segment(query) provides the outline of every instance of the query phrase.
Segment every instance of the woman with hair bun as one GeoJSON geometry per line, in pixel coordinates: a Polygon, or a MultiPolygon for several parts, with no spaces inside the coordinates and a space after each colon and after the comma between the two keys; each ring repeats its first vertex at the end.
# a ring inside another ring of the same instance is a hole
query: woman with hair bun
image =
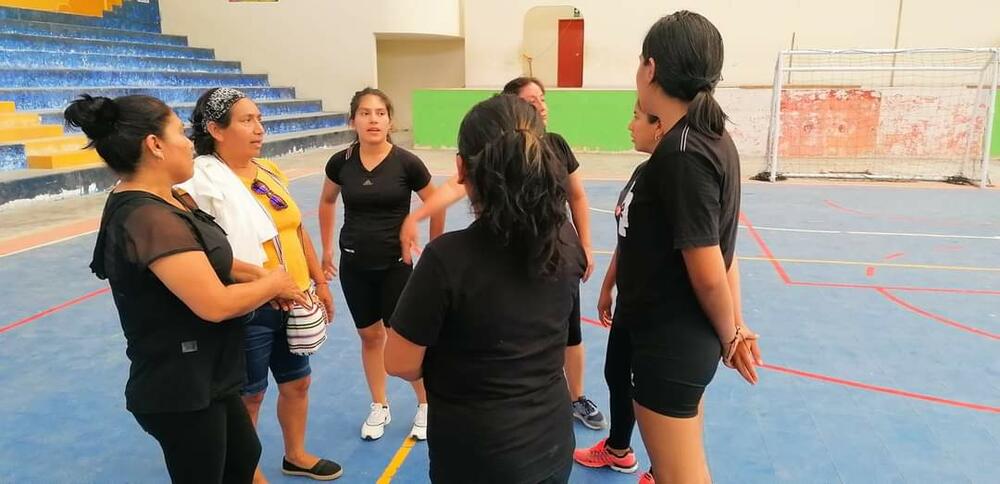
{"type": "Polygon", "coordinates": [[[173,186],[192,177],[192,143],[185,136],[183,123],[164,102],[149,96],[126,96],[113,99],[84,95],[65,110],[65,120],[82,129],[105,162],[122,179],[107,199],[90,268],[99,278],[108,280],[126,340],[126,353],[131,363],[125,391],[126,406],[144,430],[160,443],[169,474],[173,482],[250,482],[262,449],[249,417],[238,395],[244,378],[243,327],[249,312],[275,298],[305,302],[292,278],[282,270],[267,271],[233,259],[232,250],[222,229],[206,214],[173,192],[173,186]]]}

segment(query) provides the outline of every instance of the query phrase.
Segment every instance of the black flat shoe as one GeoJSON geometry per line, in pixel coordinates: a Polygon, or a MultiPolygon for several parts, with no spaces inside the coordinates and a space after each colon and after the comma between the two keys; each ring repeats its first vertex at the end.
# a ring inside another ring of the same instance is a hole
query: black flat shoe
{"type": "Polygon", "coordinates": [[[282,468],[282,472],[287,475],[308,477],[315,480],[328,481],[339,478],[343,473],[342,467],[338,464],[332,461],[324,459],[320,459],[312,468],[308,469],[299,467],[283,458],[282,468]]]}

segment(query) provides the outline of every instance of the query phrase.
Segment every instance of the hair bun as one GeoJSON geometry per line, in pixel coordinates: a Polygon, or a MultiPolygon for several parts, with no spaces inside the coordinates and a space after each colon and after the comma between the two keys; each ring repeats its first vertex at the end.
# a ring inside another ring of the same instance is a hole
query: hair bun
{"type": "Polygon", "coordinates": [[[115,131],[119,115],[118,105],[112,99],[105,97],[95,97],[85,94],[78,99],[73,101],[64,113],[66,119],[71,125],[81,128],[90,139],[95,140],[107,137],[115,131]]]}

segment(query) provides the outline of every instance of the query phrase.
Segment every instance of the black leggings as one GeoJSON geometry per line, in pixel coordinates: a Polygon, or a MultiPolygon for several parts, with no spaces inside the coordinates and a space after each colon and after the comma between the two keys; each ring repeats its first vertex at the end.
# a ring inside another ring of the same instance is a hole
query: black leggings
{"type": "Polygon", "coordinates": [[[249,416],[240,397],[236,394],[212,402],[208,408],[198,411],[169,413],[133,414],[141,427],[158,441],[163,451],[167,469],[173,483],[238,483],[243,484],[251,482],[261,453],[261,446],[249,416]]]}
{"type": "Polygon", "coordinates": [[[610,430],[606,445],[614,449],[624,450],[630,448],[635,419],[632,395],[631,368],[632,355],[630,337],[627,329],[618,324],[613,324],[610,329],[607,346],[604,374],[609,391],[610,411],[610,430]]]}

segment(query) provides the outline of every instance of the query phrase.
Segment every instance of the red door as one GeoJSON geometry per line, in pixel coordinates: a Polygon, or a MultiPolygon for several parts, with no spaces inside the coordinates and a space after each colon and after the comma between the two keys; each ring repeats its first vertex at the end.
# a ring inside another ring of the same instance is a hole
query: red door
{"type": "Polygon", "coordinates": [[[557,82],[557,87],[582,87],[583,75],[584,22],[581,17],[576,19],[559,19],[557,82]]]}

